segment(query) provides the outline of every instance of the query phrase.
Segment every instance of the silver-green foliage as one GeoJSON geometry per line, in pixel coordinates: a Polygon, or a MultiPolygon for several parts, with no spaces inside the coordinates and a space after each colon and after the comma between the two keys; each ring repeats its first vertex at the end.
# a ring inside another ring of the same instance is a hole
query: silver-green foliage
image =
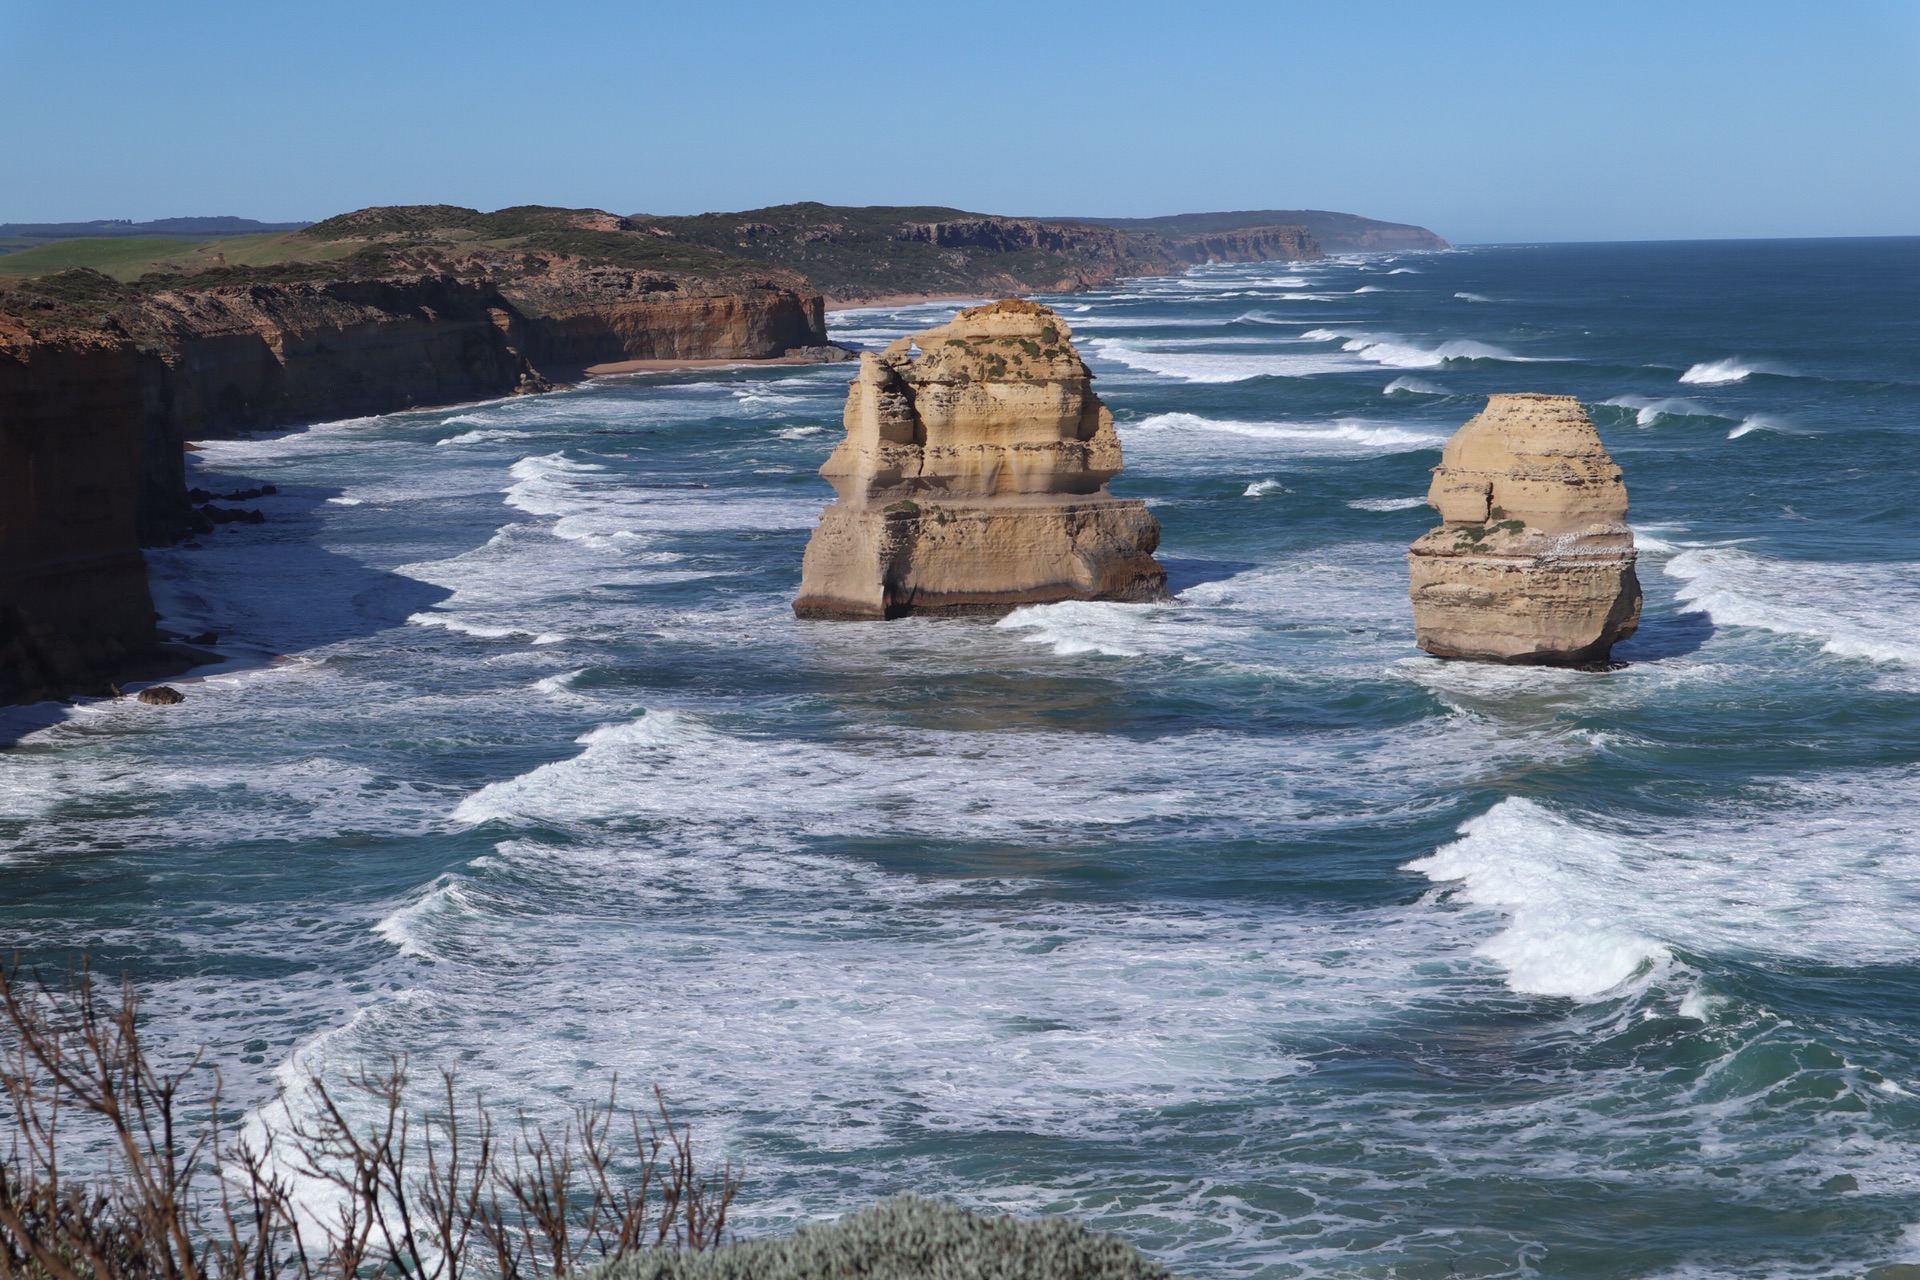
{"type": "Polygon", "coordinates": [[[651,1250],[590,1271],[585,1280],[1172,1280],[1167,1271],[1115,1236],[1094,1233],[1076,1220],[1061,1218],[1029,1220],[984,1217],[948,1203],[901,1196],[828,1224],[804,1226],[790,1237],[734,1243],[712,1252],[651,1250]]]}

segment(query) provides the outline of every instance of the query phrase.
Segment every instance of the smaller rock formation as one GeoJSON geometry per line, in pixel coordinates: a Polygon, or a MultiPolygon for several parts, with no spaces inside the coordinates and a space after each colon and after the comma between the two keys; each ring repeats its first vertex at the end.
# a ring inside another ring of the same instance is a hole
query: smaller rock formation
{"type": "Polygon", "coordinates": [[[1047,306],[1009,299],[962,311],[952,323],[864,355],[843,414],[847,435],[820,470],[838,493],[807,546],[796,613],[805,618],[860,620],[923,614],[1001,613],[1025,604],[1075,599],[1143,602],[1167,599],[1165,572],[1153,558],[1160,529],[1141,501],[1113,498],[1105,485],[1123,466],[1111,415],[1091,389],[1091,374],[1071,345],[1069,327],[1047,306]]]}
{"type": "Polygon", "coordinates": [[[1531,394],[1497,395],[1447,443],[1427,497],[1444,523],[1411,544],[1411,591],[1418,645],[1438,656],[1515,664],[1582,665],[1606,661],[1612,646],[1635,632],[1642,602],[1632,532],[1626,524],[1627,491],[1590,418],[1574,397],[1531,394]]]}
{"type": "Polygon", "coordinates": [[[170,686],[158,685],[140,691],[137,695],[137,700],[143,704],[164,706],[182,703],[185,699],[183,694],[170,686]]]}

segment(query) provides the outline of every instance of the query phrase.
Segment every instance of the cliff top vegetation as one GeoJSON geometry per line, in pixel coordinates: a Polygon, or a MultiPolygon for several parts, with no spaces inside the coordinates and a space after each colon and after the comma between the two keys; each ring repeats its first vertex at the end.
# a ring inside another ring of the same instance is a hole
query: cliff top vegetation
{"type": "MultiPolygon", "coordinates": [[[[548,272],[558,265],[615,267],[718,282],[771,271],[797,274],[831,297],[853,301],[893,294],[997,294],[1082,288],[1126,275],[1165,273],[1218,252],[1195,250],[1202,237],[1227,232],[1257,257],[1313,257],[1320,252],[1303,225],[1262,221],[1266,213],[1198,215],[1141,222],[1012,218],[935,206],[845,207],[806,202],[738,212],[686,216],[618,215],[601,210],[522,206],[488,212],[449,205],[373,206],[307,226],[220,237],[203,234],[115,235],[50,240],[0,257],[0,313],[16,313],[55,297],[63,304],[110,304],[130,288],[134,293],[434,273],[503,281],[548,272]]],[[[1379,228],[1404,229],[1346,215],[1324,215],[1379,228]]]]}

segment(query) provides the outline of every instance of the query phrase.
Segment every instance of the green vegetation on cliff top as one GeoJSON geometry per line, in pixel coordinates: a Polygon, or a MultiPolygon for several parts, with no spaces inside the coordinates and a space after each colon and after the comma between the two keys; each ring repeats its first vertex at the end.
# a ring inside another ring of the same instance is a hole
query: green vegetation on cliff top
{"type": "MultiPolygon", "coordinates": [[[[356,279],[431,272],[503,281],[545,273],[556,260],[720,281],[774,271],[798,273],[829,296],[856,300],[891,294],[994,294],[1075,288],[1131,274],[1156,274],[1177,268],[1164,237],[1212,232],[1228,226],[1269,225],[1272,213],[1185,215],[1173,219],[1093,221],[1014,219],[931,206],[848,207],[801,202],[741,212],[669,217],[615,215],[599,210],[522,206],[487,212],[447,205],[375,207],[343,214],[302,229],[213,238],[118,237],[63,239],[0,257],[0,277],[22,282],[0,288],[0,311],[34,305],[23,294],[98,308],[135,293],[241,284],[356,279]]],[[[1421,232],[1346,215],[1313,215],[1350,225],[1421,232]]]]}

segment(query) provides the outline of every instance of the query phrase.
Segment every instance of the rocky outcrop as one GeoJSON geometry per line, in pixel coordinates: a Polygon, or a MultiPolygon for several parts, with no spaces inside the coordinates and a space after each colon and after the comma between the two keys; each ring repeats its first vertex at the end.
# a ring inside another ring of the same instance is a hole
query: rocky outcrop
{"type": "Polygon", "coordinates": [[[1632,531],[1626,524],[1627,494],[1620,469],[1612,462],[1590,418],[1573,397],[1529,394],[1491,395],[1485,409],[1452,436],[1434,473],[1428,500],[1444,523],[1411,544],[1411,594],[1419,646],[1442,657],[1520,664],[1579,665],[1606,661],[1612,646],[1635,632],[1642,606],[1632,531]]]}
{"type": "Polygon", "coordinates": [[[1153,558],[1160,529],[1141,501],[1111,497],[1106,484],[1123,466],[1111,415],[1091,389],[1091,375],[1071,344],[1069,327],[1046,306],[1011,299],[962,311],[953,322],[864,355],[843,414],[847,435],[820,470],[837,491],[806,551],[795,612],[806,618],[877,619],[922,614],[1000,613],[1024,604],[1074,599],[1146,602],[1167,598],[1165,572],[1153,558]]]}

